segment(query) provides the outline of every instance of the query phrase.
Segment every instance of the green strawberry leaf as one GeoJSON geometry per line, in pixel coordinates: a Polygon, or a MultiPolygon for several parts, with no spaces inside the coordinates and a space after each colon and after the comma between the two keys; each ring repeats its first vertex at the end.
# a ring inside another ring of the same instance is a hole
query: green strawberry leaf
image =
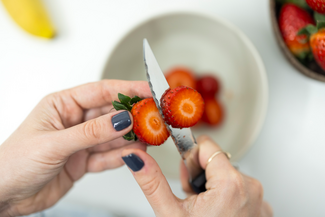
{"type": "Polygon", "coordinates": [[[297,58],[302,60],[306,58],[308,54],[307,52],[301,52],[298,54],[296,54],[297,58]]]}
{"type": "Polygon", "coordinates": [[[136,96],[134,96],[130,101],[131,106],[132,105],[142,100],[140,97],[136,96]]]}
{"type": "Polygon", "coordinates": [[[134,132],[133,131],[132,129],[131,131],[123,136],[123,138],[129,141],[133,141],[132,140],[136,141],[137,139],[137,138],[134,132]]]}
{"type": "MultiPolygon", "coordinates": [[[[115,101],[112,102],[113,107],[117,110],[126,110],[131,111],[132,109],[132,105],[142,100],[140,97],[136,96],[131,99],[129,96],[124,95],[120,93],[118,93],[118,98],[120,101],[121,102],[115,101]]],[[[124,135],[123,138],[129,141],[133,141],[131,140],[137,141],[137,139],[138,139],[133,130],[131,130],[131,131],[124,135]]]]}
{"type": "Polygon", "coordinates": [[[318,31],[316,26],[309,24],[308,25],[298,31],[297,35],[307,35],[308,39],[310,36],[311,35],[317,33],[317,31],[318,31]]]}
{"type": "Polygon", "coordinates": [[[128,108],[123,104],[119,102],[115,101],[112,103],[114,108],[118,111],[119,110],[128,110],[128,108]]]}
{"type": "Polygon", "coordinates": [[[131,100],[132,99],[128,96],[124,95],[120,93],[118,93],[118,97],[121,103],[125,105],[126,104],[128,104],[131,100]]]}
{"type": "Polygon", "coordinates": [[[325,15],[317,13],[318,12],[314,12],[314,19],[316,22],[319,21],[325,21],[325,15]]]}
{"type": "Polygon", "coordinates": [[[317,20],[317,29],[319,30],[323,28],[325,28],[325,21],[323,20],[317,20]]]}
{"type": "Polygon", "coordinates": [[[314,58],[313,53],[311,52],[309,52],[307,56],[307,59],[309,62],[313,60],[314,58]]]}
{"type": "Polygon", "coordinates": [[[309,9],[310,8],[306,2],[305,0],[276,0],[278,3],[283,4],[288,3],[292,3],[300,7],[305,9],[309,9]]]}
{"type": "Polygon", "coordinates": [[[129,141],[132,141],[134,138],[131,130],[130,132],[124,135],[123,138],[129,141]]]}

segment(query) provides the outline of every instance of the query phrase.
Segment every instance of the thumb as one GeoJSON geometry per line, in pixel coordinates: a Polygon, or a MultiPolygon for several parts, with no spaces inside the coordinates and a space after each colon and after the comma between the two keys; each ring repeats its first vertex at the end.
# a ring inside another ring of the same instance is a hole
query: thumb
{"type": "Polygon", "coordinates": [[[181,200],[176,197],[172,192],[170,187],[167,181],[160,168],[156,162],[150,155],[143,151],[138,149],[125,149],[122,153],[122,158],[132,173],[154,211],[157,216],[181,216],[176,213],[180,212],[181,200]]]}
{"type": "Polygon", "coordinates": [[[116,111],[85,122],[75,126],[59,131],[55,132],[57,137],[59,138],[55,140],[60,142],[59,145],[64,153],[69,156],[77,151],[110,141],[123,136],[132,130],[132,115],[127,111],[116,111]]]}

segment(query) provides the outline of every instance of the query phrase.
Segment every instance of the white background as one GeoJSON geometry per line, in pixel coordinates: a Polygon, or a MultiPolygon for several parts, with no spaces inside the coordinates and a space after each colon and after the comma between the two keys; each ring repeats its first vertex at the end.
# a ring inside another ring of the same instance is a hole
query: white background
{"type": "MultiPolygon", "coordinates": [[[[264,187],[265,198],[273,207],[275,216],[325,216],[324,202],[325,196],[325,84],[308,78],[302,75],[287,62],[277,45],[272,31],[267,0],[232,0],[196,1],[120,0],[116,1],[98,0],[68,0],[45,1],[58,32],[57,38],[47,41],[30,36],[15,25],[0,4],[0,145],[15,130],[41,98],[49,93],[100,79],[103,68],[109,54],[117,42],[130,28],[151,16],[170,11],[188,10],[201,11],[216,15],[231,22],[244,32],[257,48],[265,64],[269,81],[269,105],[265,123],[260,134],[253,147],[239,163],[241,171],[260,180],[264,187]]],[[[153,212],[126,166],[119,169],[98,174],[90,174],[81,179],[60,203],[83,205],[111,211],[118,214],[128,214],[132,216],[154,216],[153,212]]],[[[175,193],[180,197],[184,197],[177,180],[169,180],[175,193]]]]}

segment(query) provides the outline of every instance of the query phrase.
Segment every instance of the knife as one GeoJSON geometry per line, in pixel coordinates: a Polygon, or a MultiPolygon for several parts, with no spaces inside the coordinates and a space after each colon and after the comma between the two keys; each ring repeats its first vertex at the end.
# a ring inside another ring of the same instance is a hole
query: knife
{"type": "MultiPolygon", "coordinates": [[[[180,129],[172,127],[166,123],[165,124],[185,164],[189,174],[189,182],[192,188],[196,193],[200,193],[206,191],[205,185],[206,181],[205,171],[200,167],[198,156],[198,146],[190,128],[186,128],[180,129]]],[[[160,100],[165,91],[170,88],[161,69],[151,49],[147,39],[143,39],[143,50],[144,60],[147,78],[151,91],[153,98],[161,116],[164,117],[160,104],[160,100]]]]}

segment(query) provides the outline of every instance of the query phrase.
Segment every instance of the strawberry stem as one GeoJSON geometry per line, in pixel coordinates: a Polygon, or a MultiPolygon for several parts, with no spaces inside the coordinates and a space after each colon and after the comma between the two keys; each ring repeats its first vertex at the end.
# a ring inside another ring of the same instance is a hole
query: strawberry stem
{"type": "MultiPolygon", "coordinates": [[[[114,108],[118,111],[119,110],[126,110],[130,112],[131,112],[133,105],[138,102],[142,100],[140,97],[136,96],[135,96],[132,98],[129,97],[120,93],[118,93],[118,98],[120,102],[116,101],[113,101],[112,104],[114,108]]],[[[137,141],[137,137],[133,131],[132,129],[131,131],[123,136],[123,138],[129,141],[133,141],[131,140],[137,141]]]]}

